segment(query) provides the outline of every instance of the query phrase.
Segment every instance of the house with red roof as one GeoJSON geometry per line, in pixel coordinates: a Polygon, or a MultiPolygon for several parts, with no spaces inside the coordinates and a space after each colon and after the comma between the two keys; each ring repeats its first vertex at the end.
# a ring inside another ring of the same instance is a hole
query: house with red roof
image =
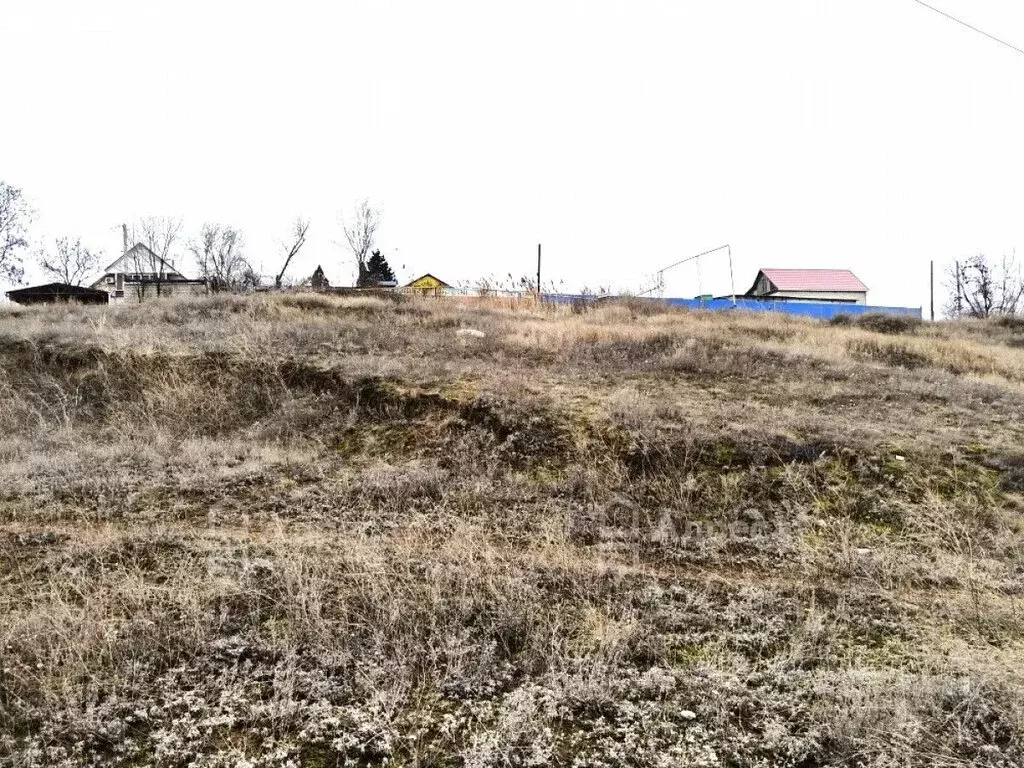
{"type": "Polygon", "coordinates": [[[745,295],[752,299],[846,303],[866,305],[867,286],[848,269],[789,269],[763,268],[759,272],[753,286],[745,295]]]}

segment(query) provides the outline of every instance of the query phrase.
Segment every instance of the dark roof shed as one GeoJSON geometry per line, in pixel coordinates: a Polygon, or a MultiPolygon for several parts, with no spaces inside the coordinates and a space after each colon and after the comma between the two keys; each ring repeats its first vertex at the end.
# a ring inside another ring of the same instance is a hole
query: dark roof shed
{"type": "Polygon", "coordinates": [[[63,302],[70,302],[86,304],[108,304],[110,295],[105,291],[61,283],[50,283],[44,285],[34,286],[8,291],[7,298],[13,302],[20,304],[33,304],[63,302]]]}

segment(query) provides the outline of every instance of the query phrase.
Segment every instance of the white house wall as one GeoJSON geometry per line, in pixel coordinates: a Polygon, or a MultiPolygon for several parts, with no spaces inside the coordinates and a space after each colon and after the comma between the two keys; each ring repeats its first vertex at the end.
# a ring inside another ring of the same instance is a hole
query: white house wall
{"type": "Polygon", "coordinates": [[[833,302],[839,301],[863,305],[867,303],[866,292],[820,291],[779,291],[771,294],[769,298],[775,298],[792,300],[833,302]]]}

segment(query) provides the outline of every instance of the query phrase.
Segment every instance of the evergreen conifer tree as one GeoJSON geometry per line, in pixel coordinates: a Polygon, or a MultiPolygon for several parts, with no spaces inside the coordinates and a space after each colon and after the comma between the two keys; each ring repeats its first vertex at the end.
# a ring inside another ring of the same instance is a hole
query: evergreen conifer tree
{"type": "Polygon", "coordinates": [[[395,277],[394,273],[386,259],[382,254],[379,249],[373,251],[367,262],[366,271],[366,282],[370,285],[377,285],[383,282],[395,281],[395,277]]]}

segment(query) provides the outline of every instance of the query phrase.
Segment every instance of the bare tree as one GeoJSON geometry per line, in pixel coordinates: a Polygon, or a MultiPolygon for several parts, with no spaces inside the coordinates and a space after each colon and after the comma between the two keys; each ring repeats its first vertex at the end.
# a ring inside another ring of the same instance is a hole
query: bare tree
{"type": "Polygon", "coordinates": [[[1024,279],[1014,257],[1005,256],[996,264],[981,253],[950,266],[947,276],[947,287],[951,294],[946,308],[947,314],[953,317],[965,317],[984,318],[997,315],[1014,315],[1024,309],[1024,279]]]}
{"type": "Polygon", "coordinates": [[[244,256],[244,239],[241,233],[232,227],[214,223],[205,223],[201,229],[199,236],[190,242],[189,249],[194,257],[202,278],[206,280],[211,290],[215,292],[244,290],[258,285],[259,277],[244,256]]]}
{"type": "Polygon", "coordinates": [[[157,257],[165,262],[169,262],[175,246],[180,240],[184,222],[179,218],[160,216],[151,216],[138,219],[129,228],[128,247],[137,243],[143,243],[157,257]]]}
{"type": "Polygon", "coordinates": [[[305,243],[308,230],[310,224],[310,220],[297,217],[292,227],[291,240],[291,244],[285,243],[282,244],[285,250],[285,259],[281,270],[275,278],[275,288],[281,289],[285,273],[291,261],[299,252],[305,243]]]}
{"type": "Polygon", "coordinates": [[[21,189],[0,181],[0,278],[16,283],[20,281],[23,275],[21,252],[28,246],[27,229],[33,213],[24,197],[21,189]]]}
{"type": "Polygon", "coordinates": [[[102,254],[84,247],[79,239],[72,240],[67,237],[56,239],[51,252],[41,247],[37,254],[37,261],[42,271],[61,283],[69,285],[79,285],[86,276],[98,268],[102,254]]]}
{"type": "Polygon", "coordinates": [[[133,251],[132,266],[135,272],[144,277],[137,284],[138,300],[143,301],[147,288],[152,285],[158,296],[163,294],[163,284],[168,281],[175,247],[179,243],[183,227],[182,219],[164,216],[150,216],[137,219],[125,233],[125,248],[127,253],[136,244],[142,244],[147,248],[133,251]]]}
{"type": "Polygon", "coordinates": [[[342,225],[349,247],[356,259],[358,269],[357,286],[367,285],[370,277],[367,263],[369,255],[375,244],[375,235],[380,222],[380,211],[372,206],[367,198],[356,204],[353,216],[350,221],[342,218],[342,225]]]}

